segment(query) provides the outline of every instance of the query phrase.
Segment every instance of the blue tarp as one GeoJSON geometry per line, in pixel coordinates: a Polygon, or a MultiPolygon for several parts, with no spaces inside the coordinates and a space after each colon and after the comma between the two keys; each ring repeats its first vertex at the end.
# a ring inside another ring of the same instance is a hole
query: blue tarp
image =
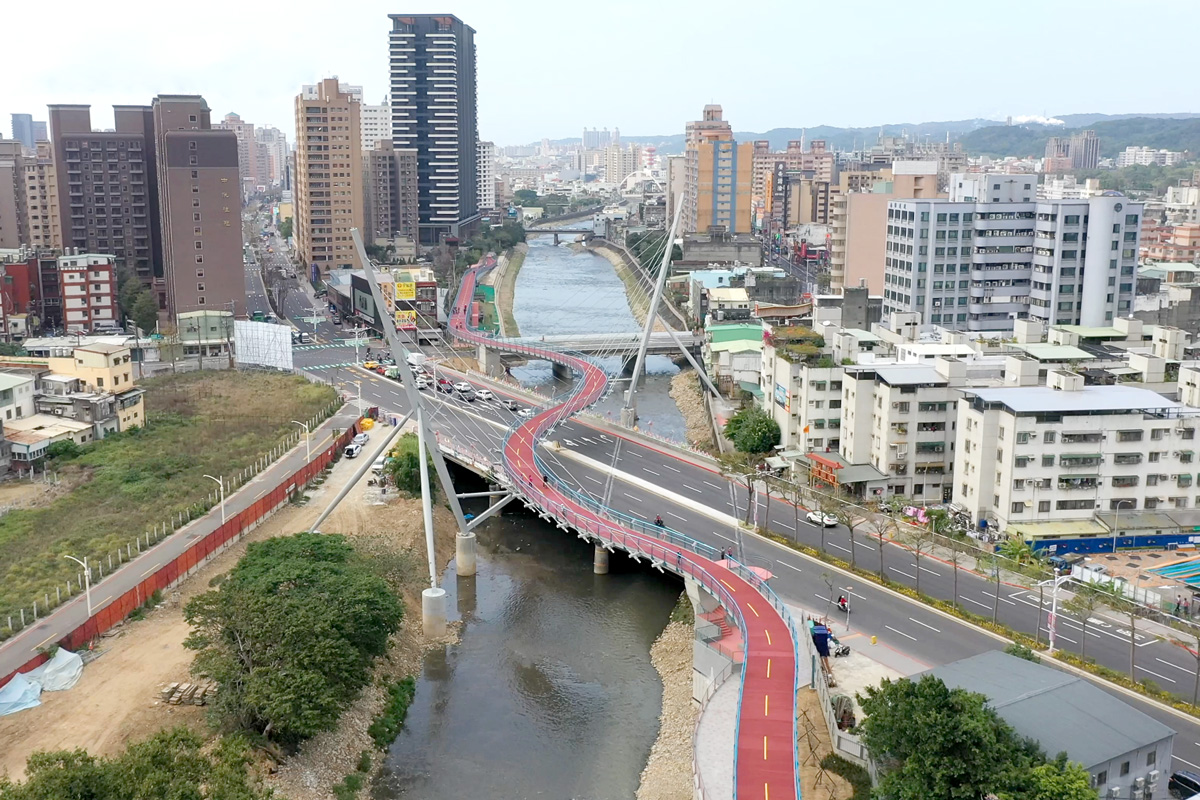
{"type": "Polygon", "coordinates": [[[4,686],[0,688],[0,717],[40,705],[40,692],[45,691],[60,691],[72,688],[78,681],[82,672],[83,664],[80,656],[68,650],[60,648],[50,661],[26,673],[18,673],[4,686]]]}

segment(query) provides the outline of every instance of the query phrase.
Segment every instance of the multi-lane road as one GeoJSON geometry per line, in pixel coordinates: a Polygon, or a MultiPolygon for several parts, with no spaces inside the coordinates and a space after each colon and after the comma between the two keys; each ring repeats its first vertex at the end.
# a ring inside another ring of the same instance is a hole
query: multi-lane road
{"type": "MultiPolygon", "coordinates": [[[[774,575],[772,584],[786,602],[824,613],[831,592],[850,596],[852,629],[931,667],[1002,646],[1001,641],[982,630],[744,531],[735,522],[746,515],[748,492],[704,464],[647,442],[622,436],[616,428],[572,419],[558,425],[553,437],[561,449],[544,454],[562,480],[615,510],[651,520],[660,514],[669,527],[710,545],[735,548],[747,563],[769,569],[774,575]]],[[[963,608],[1031,634],[1040,626],[1043,641],[1048,634],[1049,593],[1039,602],[1038,592],[988,580],[964,570],[925,556],[918,563],[910,550],[891,542],[883,544],[860,528],[852,540],[846,527],[820,528],[807,522],[791,505],[775,497],[768,506],[760,494],[757,519],[781,535],[827,551],[849,562],[853,556],[859,566],[876,571],[882,554],[885,572],[894,581],[920,587],[922,592],[949,600],[956,592],[963,608]]],[[[497,402],[466,402],[456,395],[428,393],[434,423],[444,435],[469,439],[476,449],[497,454],[514,413],[497,402]]],[[[1137,678],[1148,678],[1190,700],[1196,676],[1196,660],[1187,650],[1138,632],[1133,639],[1137,678]]],[[[296,361],[334,381],[361,381],[363,402],[398,411],[406,410],[407,402],[398,383],[352,366],[338,369],[316,367],[344,357],[345,348],[296,352],[296,361]]],[[[1122,617],[1097,616],[1087,624],[1087,656],[1116,670],[1129,671],[1131,637],[1122,617]]],[[[1176,740],[1177,768],[1200,768],[1200,724],[1102,683],[1100,685],[1181,733],[1176,740]]],[[[1058,647],[1079,652],[1084,638],[1082,623],[1060,612],[1057,636],[1058,647]]]]}

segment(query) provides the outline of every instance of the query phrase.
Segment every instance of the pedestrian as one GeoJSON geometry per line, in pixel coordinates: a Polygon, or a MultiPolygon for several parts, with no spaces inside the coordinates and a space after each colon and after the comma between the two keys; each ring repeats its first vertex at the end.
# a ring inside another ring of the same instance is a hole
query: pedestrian
{"type": "Polygon", "coordinates": [[[1183,598],[1181,594],[1177,596],[1175,609],[1175,613],[1178,615],[1183,609],[1183,598]]]}
{"type": "Polygon", "coordinates": [[[822,668],[822,670],[828,678],[832,679],[832,671],[829,662],[829,642],[831,633],[828,627],[821,622],[817,622],[812,625],[810,633],[815,647],[819,655],[822,668]]]}

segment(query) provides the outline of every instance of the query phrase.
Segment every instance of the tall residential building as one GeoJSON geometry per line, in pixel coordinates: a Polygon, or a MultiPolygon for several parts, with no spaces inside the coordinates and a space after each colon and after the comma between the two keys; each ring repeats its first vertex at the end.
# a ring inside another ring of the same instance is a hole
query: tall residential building
{"type": "Polygon", "coordinates": [[[381,140],[375,148],[362,153],[362,179],[364,191],[364,218],[365,222],[364,241],[393,237],[397,235],[415,237],[417,230],[417,166],[416,151],[412,149],[396,150],[390,140],[381,140]]]}
{"type": "Polygon", "coordinates": [[[230,112],[213,128],[233,131],[237,138],[238,160],[241,196],[245,197],[253,194],[257,184],[267,182],[264,176],[260,175],[260,167],[264,166],[258,156],[258,145],[254,124],[243,121],[238,114],[230,112]]]}
{"type": "Polygon", "coordinates": [[[375,149],[380,141],[392,141],[392,120],[389,100],[386,96],[380,105],[361,104],[360,109],[360,115],[361,147],[364,152],[375,149]]]}
{"type": "Polygon", "coordinates": [[[1155,149],[1147,147],[1128,146],[1123,152],[1118,154],[1116,160],[1116,167],[1121,168],[1134,165],[1149,165],[1172,166],[1183,161],[1185,155],[1181,152],[1162,149],[1155,149]]]}
{"type": "Polygon", "coordinates": [[[262,126],[255,129],[255,136],[259,147],[263,154],[266,169],[265,176],[260,175],[264,183],[271,185],[284,185],[290,153],[285,134],[276,128],[269,126],[262,126]]]}
{"type": "Polygon", "coordinates": [[[396,150],[415,148],[418,159],[419,242],[434,245],[447,235],[458,235],[460,228],[478,221],[477,170],[478,147],[475,30],[453,15],[405,15],[393,14],[389,43],[392,140],[396,150]]]}
{"type": "Polygon", "coordinates": [[[1084,169],[1094,169],[1098,166],[1100,155],[1100,142],[1094,130],[1084,130],[1067,137],[1050,137],[1047,142],[1043,172],[1050,173],[1084,169]]]}
{"type": "Polygon", "coordinates": [[[586,150],[600,150],[615,142],[619,144],[619,128],[615,136],[606,128],[602,130],[594,128],[590,129],[584,128],[582,138],[582,148],[586,150]]]}
{"type": "MultiPolygon", "coordinates": [[[[1044,201],[956,202],[952,200],[893,200],[888,203],[886,227],[884,312],[919,312],[925,323],[970,331],[1009,330],[1017,319],[1033,319],[1052,325],[1103,326],[1131,313],[1143,206],[1113,191],[1102,196],[1080,200],[1044,201]]],[[[1008,177],[1020,188],[1034,176],[993,176],[983,188],[988,195],[1003,196],[1008,177]]]]}
{"type": "Polygon", "coordinates": [[[89,105],[50,105],[49,114],[59,205],[59,216],[63,248],[78,248],[80,252],[113,254],[119,269],[128,268],[145,284],[158,290],[160,302],[165,308],[165,292],[157,197],[158,192],[152,112],[149,106],[114,106],[114,130],[92,131],[89,105]]]}
{"type": "Polygon", "coordinates": [[[58,187],[51,143],[47,141],[38,141],[36,156],[25,161],[25,188],[28,219],[28,244],[37,249],[61,250],[62,244],[58,187]]]}
{"type": "Polygon", "coordinates": [[[838,188],[832,197],[830,216],[830,292],[836,294],[847,288],[866,284],[872,294],[882,294],[884,290],[887,213],[889,200],[905,198],[927,199],[946,196],[938,192],[938,162],[902,161],[895,162],[892,169],[864,172],[841,171],[838,188]]]}
{"type": "Polygon", "coordinates": [[[68,331],[79,330],[92,333],[98,326],[105,327],[120,326],[115,260],[112,256],[101,254],[71,254],[57,258],[58,266],[64,328],[68,331]]]}
{"type": "MultiPolygon", "coordinates": [[[[765,202],[767,198],[767,184],[782,162],[784,172],[806,172],[813,180],[832,184],[836,178],[836,154],[829,148],[824,140],[814,140],[807,148],[803,140],[789,141],[784,151],[772,152],[768,141],[761,140],[753,142],[753,196],[756,201],[765,202]]],[[[778,201],[781,195],[777,190],[774,195],[772,207],[764,207],[765,216],[782,219],[782,211],[778,201]]]]}
{"type": "Polygon", "coordinates": [[[489,211],[497,208],[496,182],[494,167],[496,149],[494,143],[489,141],[479,141],[477,160],[478,188],[478,203],[481,211],[489,211]]]}
{"type": "Polygon", "coordinates": [[[734,140],[730,124],[723,120],[721,106],[705,105],[702,120],[688,123],[685,132],[685,155],[686,177],[681,233],[719,231],[730,233],[749,233],[752,227],[751,208],[753,173],[753,143],[739,144],[734,140]]]}
{"type": "Polygon", "coordinates": [[[635,144],[631,144],[623,148],[618,144],[610,144],[604,149],[605,165],[605,182],[619,184],[627,177],[640,169],[641,165],[641,148],[635,144]]]}
{"type": "Polygon", "coordinates": [[[235,132],[212,128],[208,104],[200,95],[159,95],[152,102],[162,254],[168,316],[174,320],[179,313],[207,309],[227,310],[240,317],[247,312],[242,250],[239,139],[235,132]]]}
{"type": "Polygon", "coordinates": [[[687,172],[686,155],[670,155],[665,157],[665,170],[666,219],[669,225],[675,216],[676,208],[683,203],[686,190],[686,178],[687,172]]]}
{"type": "Polygon", "coordinates": [[[24,244],[28,244],[29,232],[25,184],[26,159],[24,146],[19,140],[0,140],[0,248],[17,248],[24,244]]]}
{"type": "Polygon", "coordinates": [[[328,78],[319,84],[304,86],[295,102],[297,127],[295,177],[295,234],[298,256],[310,269],[312,277],[330,270],[358,267],[358,256],[350,234],[352,228],[364,229],[361,141],[359,99],[339,86],[338,78],[328,78]]]}

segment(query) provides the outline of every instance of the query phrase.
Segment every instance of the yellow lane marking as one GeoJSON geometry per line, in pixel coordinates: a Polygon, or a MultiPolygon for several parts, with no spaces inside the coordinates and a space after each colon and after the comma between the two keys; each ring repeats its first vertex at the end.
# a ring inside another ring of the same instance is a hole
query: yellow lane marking
{"type": "Polygon", "coordinates": [[[148,569],[144,572],[143,572],[141,577],[144,577],[149,574],[159,569],[159,565],[156,564],[148,569]]]}
{"type": "Polygon", "coordinates": [[[764,735],[763,740],[763,755],[765,761],[768,757],[767,750],[767,740],[768,736],[764,735]]]}
{"type": "Polygon", "coordinates": [[[764,695],[764,716],[769,716],[769,695],[764,695]]]}
{"type": "Polygon", "coordinates": [[[721,578],[720,583],[721,583],[727,587],[731,592],[736,592],[736,589],[731,585],[727,582],[721,578]]]}
{"type": "Polygon", "coordinates": [[[51,634],[51,635],[41,642],[33,647],[32,650],[36,652],[38,650],[53,639],[55,638],[55,634],[51,634]]]}
{"type": "Polygon", "coordinates": [[[764,629],[764,633],[765,633],[768,645],[772,645],[772,641],[771,636],[769,630],[764,629]]]}
{"type": "Polygon", "coordinates": [[[769,784],[764,782],[764,800],[769,800],[769,784]]]}
{"type": "Polygon", "coordinates": [[[771,660],[769,657],[767,661],[766,673],[766,677],[770,679],[771,665],[771,660]]]}
{"type": "Polygon", "coordinates": [[[761,616],[759,614],[753,606],[749,603],[747,603],[747,607],[754,613],[756,617],[757,617],[761,616]]]}

